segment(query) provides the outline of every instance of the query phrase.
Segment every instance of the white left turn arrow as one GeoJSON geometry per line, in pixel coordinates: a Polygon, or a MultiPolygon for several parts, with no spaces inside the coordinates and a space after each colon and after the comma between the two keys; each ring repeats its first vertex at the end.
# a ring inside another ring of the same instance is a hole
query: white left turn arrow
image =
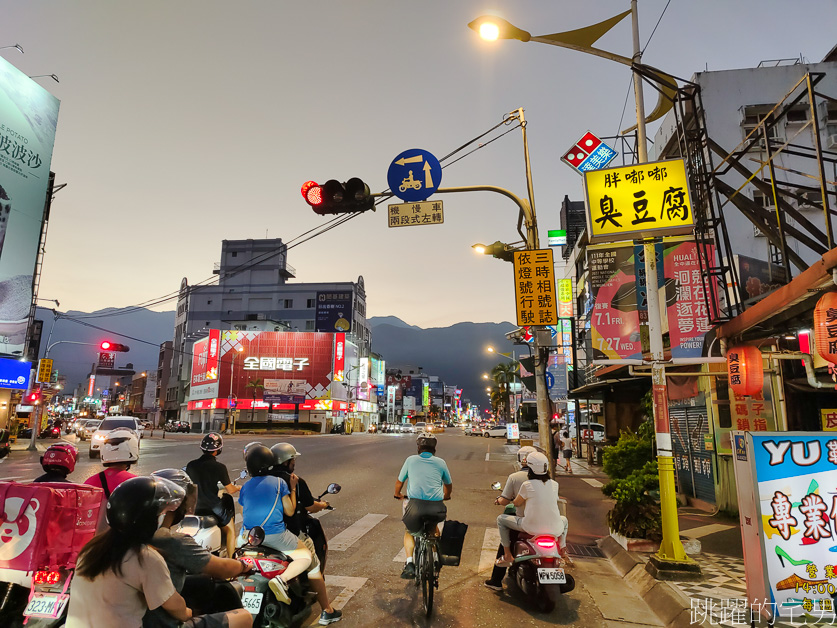
{"type": "Polygon", "coordinates": [[[423,157],[420,155],[409,157],[405,157],[395,161],[396,164],[402,166],[408,163],[419,163],[423,161],[423,157]]]}

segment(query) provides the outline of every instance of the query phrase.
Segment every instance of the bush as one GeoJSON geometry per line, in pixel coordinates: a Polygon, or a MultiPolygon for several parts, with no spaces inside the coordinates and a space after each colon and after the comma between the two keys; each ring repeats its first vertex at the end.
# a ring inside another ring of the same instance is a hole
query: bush
{"type": "Polygon", "coordinates": [[[625,479],[633,472],[642,468],[647,463],[653,460],[654,429],[652,420],[648,419],[642,424],[636,433],[622,432],[616,445],[605,448],[603,452],[603,468],[606,474],[612,479],[625,479]]]}
{"type": "Polygon", "coordinates": [[[656,461],[649,461],[639,469],[633,471],[625,478],[611,480],[602,489],[604,494],[616,500],[616,505],[607,513],[607,522],[611,530],[630,538],[642,538],[656,540],[661,539],[661,515],[659,501],[659,481],[656,461]]]}

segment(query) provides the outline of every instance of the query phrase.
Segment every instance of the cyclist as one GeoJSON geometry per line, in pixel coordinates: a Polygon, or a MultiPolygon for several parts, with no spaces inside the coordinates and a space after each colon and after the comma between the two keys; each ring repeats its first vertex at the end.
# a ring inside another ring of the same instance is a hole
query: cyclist
{"type": "Polygon", "coordinates": [[[407,498],[402,519],[406,528],[404,536],[404,547],[407,558],[405,566],[401,574],[402,579],[411,579],[415,577],[415,567],[413,563],[413,554],[415,543],[414,535],[422,532],[424,519],[430,519],[440,523],[446,519],[446,506],[441,502],[452,499],[452,481],[446,462],[435,455],[437,440],[431,433],[423,432],[417,438],[417,455],[412,455],[406,459],[397,477],[394,492],[395,499],[403,499],[401,492],[405,482],[407,482],[407,498]]]}
{"type": "Polygon", "coordinates": [[[101,449],[101,458],[104,470],[88,478],[83,484],[103,488],[105,500],[109,498],[112,491],[123,482],[138,476],[129,472],[130,467],[139,460],[139,440],[135,432],[128,428],[117,428],[107,433],[101,449]]]}
{"type": "Polygon", "coordinates": [[[73,472],[78,456],[78,450],[74,445],[67,443],[57,443],[49,446],[44,453],[40,460],[43,469],[45,473],[32,481],[37,483],[46,482],[71,482],[66,477],[73,472]]]}
{"type": "Polygon", "coordinates": [[[239,491],[240,487],[231,483],[227,467],[216,459],[223,450],[223,440],[221,435],[215,432],[210,432],[204,436],[200,444],[200,449],[204,452],[201,457],[188,463],[185,470],[192,480],[198,487],[198,497],[195,511],[198,515],[215,517],[224,537],[228,557],[232,557],[235,549],[234,506],[231,495],[239,491]],[[218,496],[218,482],[228,493],[222,498],[218,496]]]}

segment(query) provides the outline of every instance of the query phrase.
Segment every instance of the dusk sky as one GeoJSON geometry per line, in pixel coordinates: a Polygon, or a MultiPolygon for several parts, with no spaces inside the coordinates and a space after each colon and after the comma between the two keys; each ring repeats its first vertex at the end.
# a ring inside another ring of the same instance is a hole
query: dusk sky
{"type": "MultiPolygon", "coordinates": [[[[523,106],[527,118],[536,207],[544,247],[547,229],[559,228],[558,210],[563,197],[582,199],[581,178],[559,159],[586,130],[609,137],[635,120],[632,96],[619,126],[630,81],[629,69],[612,62],[552,46],[514,41],[483,42],[466,24],[482,14],[495,13],[537,36],[582,27],[629,9],[627,0],[516,2],[461,0],[315,2],[178,0],[40,2],[5,2],[0,12],[0,46],[22,45],[25,55],[8,48],[0,54],[28,75],[56,74],[61,81],[37,80],[62,101],[52,168],[67,187],[58,193],[52,211],[39,296],[60,301],[62,311],[128,306],[176,292],[183,276],[193,283],[210,277],[224,239],[279,237],[287,241],[327,221],[310,210],[299,193],[303,181],[361,177],[376,193],[385,190],[389,162],[407,148],[424,148],[440,158],[496,125],[506,113],[523,106]]],[[[368,316],[394,315],[423,328],[465,321],[514,321],[512,265],[473,253],[474,242],[517,241],[517,209],[508,199],[487,193],[444,194],[444,225],[388,229],[385,204],[288,252],[299,282],[366,280],[368,316]]],[[[837,4],[823,0],[784,2],[776,0],[673,0],[647,49],[644,61],[685,79],[700,71],[755,67],[761,60],[798,57],[817,63],[836,44],[837,4]]],[[[497,185],[526,196],[522,137],[518,129],[444,170],[442,186],[497,185]]],[[[632,46],[629,18],[598,42],[597,46],[629,57],[632,46]]],[[[640,1],[641,41],[646,42],[667,0],[640,1]]],[[[647,89],[647,108],[652,110],[657,94],[647,89]]],[[[154,309],[175,309],[173,300],[154,309]]]]}

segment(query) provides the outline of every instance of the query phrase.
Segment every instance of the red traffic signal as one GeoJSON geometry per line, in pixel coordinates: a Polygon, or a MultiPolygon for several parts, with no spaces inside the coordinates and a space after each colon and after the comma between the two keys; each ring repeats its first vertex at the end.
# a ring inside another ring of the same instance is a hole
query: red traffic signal
{"type": "Polygon", "coordinates": [[[104,341],[100,343],[100,349],[107,352],[125,352],[129,351],[129,346],[121,344],[110,341],[104,341]]]}
{"type": "Polygon", "coordinates": [[[34,391],[28,395],[28,401],[33,402],[37,402],[39,399],[39,393],[38,391],[34,391]]]}
{"type": "Polygon", "coordinates": [[[302,185],[301,192],[303,197],[309,205],[316,208],[323,204],[322,187],[314,181],[307,181],[302,185]]]}
{"type": "Polygon", "coordinates": [[[316,213],[323,215],[328,214],[355,213],[374,209],[374,199],[367,184],[357,177],[349,179],[345,184],[335,180],[329,180],[324,184],[320,185],[313,181],[308,181],[303,184],[301,191],[303,197],[316,213]]]}

